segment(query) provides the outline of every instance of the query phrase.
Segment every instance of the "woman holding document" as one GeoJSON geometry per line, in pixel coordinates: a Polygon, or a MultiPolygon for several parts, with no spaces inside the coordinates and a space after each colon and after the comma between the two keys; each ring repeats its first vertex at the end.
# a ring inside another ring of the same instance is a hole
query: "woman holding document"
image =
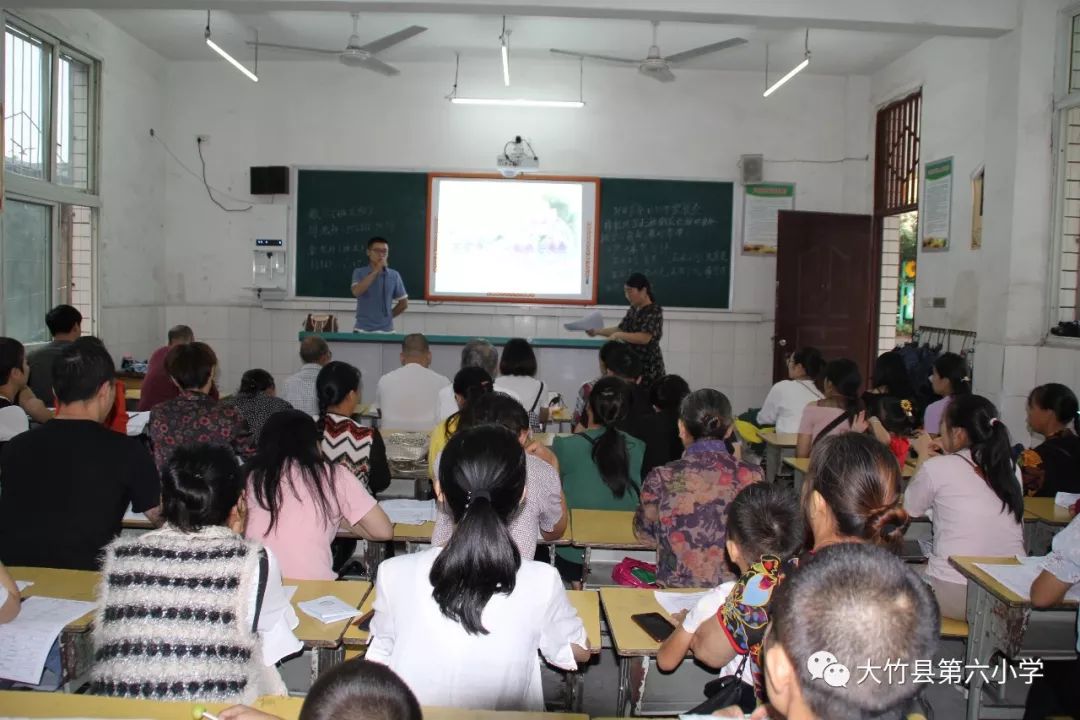
{"type": "Polygon", "coordinates": [[[630,345],[640,360],[643,367],[642,384],[648,386],[665,375],[664,361],[659,343],[663,332],[663,312],[661,307],[656,303],[651,291],[651,286],[646,276],[640,273],[633,273],[627,280],[624,287],[624,293],[631,306],[618,326],[585,331],[590,336],[602,336],[625,342],[630,345]]]}

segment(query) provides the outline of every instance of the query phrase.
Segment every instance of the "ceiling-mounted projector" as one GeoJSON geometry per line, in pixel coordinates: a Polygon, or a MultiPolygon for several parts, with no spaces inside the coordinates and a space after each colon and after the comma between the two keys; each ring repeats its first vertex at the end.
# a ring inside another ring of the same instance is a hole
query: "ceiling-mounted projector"
{"type": "Polygon", "coordinates": [[[516,177],[524,172],[536,172],[539,168],[539,160],[529,142],[520,136],[516,136],[512,141],[506,143],[502,153],[496,157],[496,167],[503,176],[509,178],[516,177]]]}

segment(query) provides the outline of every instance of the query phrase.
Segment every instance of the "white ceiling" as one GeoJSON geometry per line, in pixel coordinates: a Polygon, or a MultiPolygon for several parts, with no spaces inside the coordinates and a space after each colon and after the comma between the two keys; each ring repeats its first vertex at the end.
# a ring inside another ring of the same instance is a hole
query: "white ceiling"
{"type": "MultiPolygon", "coordinates": [[[[414,24],[428,27],[428,31],[380,54],[387,62],[451,61],[455,50],[466,56],[497,52],[502,19],[497,15],[445,14],[417,14],[362,12],[359,35],[362,44],[414,24]]],[[[549,47],[642,59],[651,43],[651,27],[645,20],[520,16],[510,18],[512,56],[519,62],[537,58],[550,59],[549,47]]],[[[680,22],[667,22],[660,25],[659,42],[662,54],[668,55],[736,36],[750,40],[747,45],[690,61],[684,66],[724,70],[762,70],[766,44],[770,45],[771,66],[780,71],[795,64],[802,57],[803,29],[680,22]]],[[[244,45],[258,28],[260,41],[335,49],[343,48],[351,32],[351,19],[345,11],[274,11],[251,13],[214,11],[211,25],[215,41],[246,61],[252,58],[252,50],[244,45]]],[[[810,31],[811,72],[836,75],[873,73],[935,35],[928,25],[925,33],[909,31],[888,32],[841,29],[815,29],[810,31]]],[[[207,12],[198,10],[100,9],[99,13],[170,60],[214,60],[203,40],[207,12]]],[[[308,55],[261,50],[260,60],[307,61],[308,55]]]]}

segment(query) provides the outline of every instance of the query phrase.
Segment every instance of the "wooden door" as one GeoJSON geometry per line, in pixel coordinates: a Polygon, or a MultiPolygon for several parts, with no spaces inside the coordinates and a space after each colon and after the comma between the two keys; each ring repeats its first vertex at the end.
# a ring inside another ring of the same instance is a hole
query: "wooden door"
{"type": "Polygon", "coordinates": [[[827,360],[846,357],[856,361],[865,379],[872,368],[876,350],[880,273],[880,242],[874,240],[872,216],[782,210],[779,215],[778,238],[776,312],[774,346],[774,381],[786,378],[786,356],[800,347],[813,346],[821,350],[827,360]]]}

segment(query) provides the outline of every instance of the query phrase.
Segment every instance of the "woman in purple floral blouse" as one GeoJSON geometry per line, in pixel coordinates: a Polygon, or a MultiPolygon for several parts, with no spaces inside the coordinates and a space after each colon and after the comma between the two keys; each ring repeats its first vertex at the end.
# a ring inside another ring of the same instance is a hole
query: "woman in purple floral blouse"
{"type": "Polygon", "coordinates": [[[680,436],[686,448],[682,458],[651,471],[644,481],[641,492],[641,503],[634,520],[635,533],[643,541],[657,543],[657,583],[667,587],[714,587],[735,577],[728,565],[725,550],[727,508],[742,488],[763,479],[761,468],[738,461],[729,453],[724,441],[732,426],[731,404],[725,395],[713,389],[701,389],[690,394],[682,401],[678,425],[680,436]]]}
{"type": "Polygon", "coordinates": [[[220,445],[230,448],[243,461],[254,455],[255,447],[253,436],[243,416],[235,406],[224,404],[209,396],[217,365],[216,355],[206,343],[194,342],[173,347],[166,356],[165,367],[170,377],[180,390],[179,396],[156,405],[150,415],[148,431],[155,462],[159,470],[163,468],[174,450],[179,446],[200,443],[220,445]]]}

